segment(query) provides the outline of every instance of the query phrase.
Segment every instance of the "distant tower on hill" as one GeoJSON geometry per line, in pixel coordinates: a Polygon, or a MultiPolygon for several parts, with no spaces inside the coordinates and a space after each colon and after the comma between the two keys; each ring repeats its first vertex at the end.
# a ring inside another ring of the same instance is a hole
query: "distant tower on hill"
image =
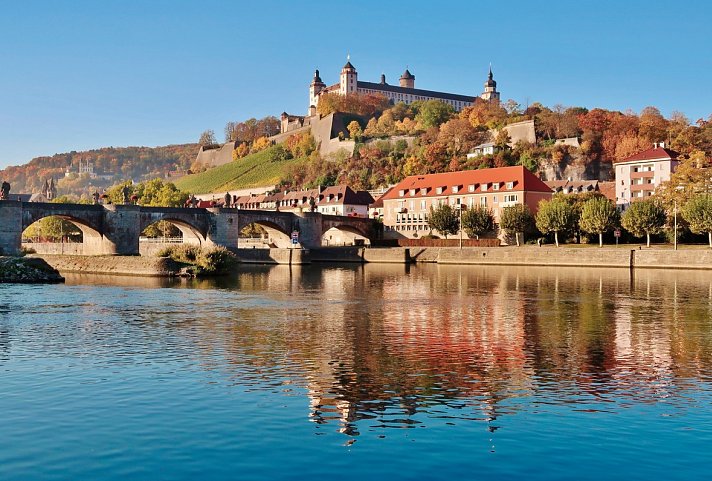
{"type": "Polygon", "coordinates": [[[488,79],[484,84],[485,90],[480,96],[483,100],[490,101],[494,100],[499,101],[500,99],[500,93],[496,91],[496,86],[497,84],[493,77],[492,69],[490,64],[488,79]]]}
{"type": "Polygon", "coordinates": [[[357,83],[357,72],[354,66],[350,62],[350,57],[347,57],[347,62],[342,69],[340,76],[340,94],[349,94],[356,93],[358,88],[357,83]]]}
{"type": "Polygon", "coordinates": [[[406,69],[402,76],[400,78],[400,86],[406,88],[414,89],[415,87],[415,76],[410,73],[408,69],[406,69]]]}
{"type": "Polygon", "coordinates": [[[318,96],[321,91],[326,88],[326,84],[322,80],[318,69],[316,69],[312,81],[310,85],[310,107],[316,107],[318,100],[318,96]]]}
{"type": "Polygon", "coordinates": [[[46,199],[50,201],[56,198],[57,192],[53,177],[48,181],[46,180],[42,189],[42,193],[46,199]]]}

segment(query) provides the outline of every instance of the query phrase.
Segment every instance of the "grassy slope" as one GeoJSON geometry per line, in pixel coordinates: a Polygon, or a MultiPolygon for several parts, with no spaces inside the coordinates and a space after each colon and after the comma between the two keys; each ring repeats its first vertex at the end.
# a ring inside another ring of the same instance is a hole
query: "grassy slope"
{"type": "Polygon", "coordinates": [[[182,190],[194,193],[202,193],[221,192],[238,189],[276,184],[285,174],[289,167],[301,161],[303,159],[294,159],[274,161],[271,155],[275,146],[265,150],[245,157],[221,166],[210,169],[204,172],[183,177],[176,182],[177,187],[182,190]]]}

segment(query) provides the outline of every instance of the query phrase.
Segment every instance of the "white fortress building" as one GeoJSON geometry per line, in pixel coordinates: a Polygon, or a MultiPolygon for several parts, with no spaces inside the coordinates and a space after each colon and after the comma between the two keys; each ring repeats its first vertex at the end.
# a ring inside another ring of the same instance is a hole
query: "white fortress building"
{"type": "Polygon", "coordinates": [[[473,104],[477,98],[488,101],[493,100],[500,101],[500,94],[496,89],[496,82],[493,78],[491,66],[489,71],[488,78],[484,85],[485,89],[479,97],[420,89],[415,88],[415,77],[407,68],[399,80],[399,85],[391,85],[386,82],[385,74],[381,74],[380,83],[360,81],[356,69],[349,60],[341,70],[339,82],[328,87],[321,79],[319,70],[316,70],[309,88],[309,115],[314,115],[321,95],[326,93],[351,94],[380,94],[391,100],[395,104],[401,102],[408,104],[416,101],[433,100],[439,100],[453,106],[456,111],[473,104]]]}

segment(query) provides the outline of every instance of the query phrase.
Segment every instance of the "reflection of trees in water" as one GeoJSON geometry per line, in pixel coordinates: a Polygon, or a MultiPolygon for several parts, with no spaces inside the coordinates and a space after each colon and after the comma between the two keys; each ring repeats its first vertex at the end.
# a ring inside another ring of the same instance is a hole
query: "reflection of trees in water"
{"type": "Polygon", "coordinates": [[[572,269],[415,267],[406,275],[404,266],[373,266],[336,269],[293,268],[281,267],[243,272],[236,281],[241,290],[286,300],[288,306],[245,309],[239,313],[240,322],[204,326],[204,349],[216,342],[224,342],[224,353],[236,370],[235,381],[242,384],[275,386],[275,379],[304,386],[310,401],[310,419],[319,424],[337,422],[342,432],[355,436],[362,428],[413,427],[429,418],[487,421],[491,430],[495,419],[526,404],[507,402],[515,397],[527,397],[531,402],[588,404],[602,400],[654,402],[661,396],[677,396],[687,379],[709,379],[712,361],[712,274],[690,277],[658,271],[641,271],[631,283],[627,270],[576,270],[572,269]]]}

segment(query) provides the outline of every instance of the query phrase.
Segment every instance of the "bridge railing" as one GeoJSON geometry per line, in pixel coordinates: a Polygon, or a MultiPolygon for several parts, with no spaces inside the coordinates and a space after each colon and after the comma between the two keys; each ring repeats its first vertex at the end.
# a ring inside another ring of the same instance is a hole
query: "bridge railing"
{"type": "Polygon", "coordinates": [[[142,236],[138,238],[140,243],[149,243],[170,244],[183,243],[183,237],[150,237],[142,236]]]}

